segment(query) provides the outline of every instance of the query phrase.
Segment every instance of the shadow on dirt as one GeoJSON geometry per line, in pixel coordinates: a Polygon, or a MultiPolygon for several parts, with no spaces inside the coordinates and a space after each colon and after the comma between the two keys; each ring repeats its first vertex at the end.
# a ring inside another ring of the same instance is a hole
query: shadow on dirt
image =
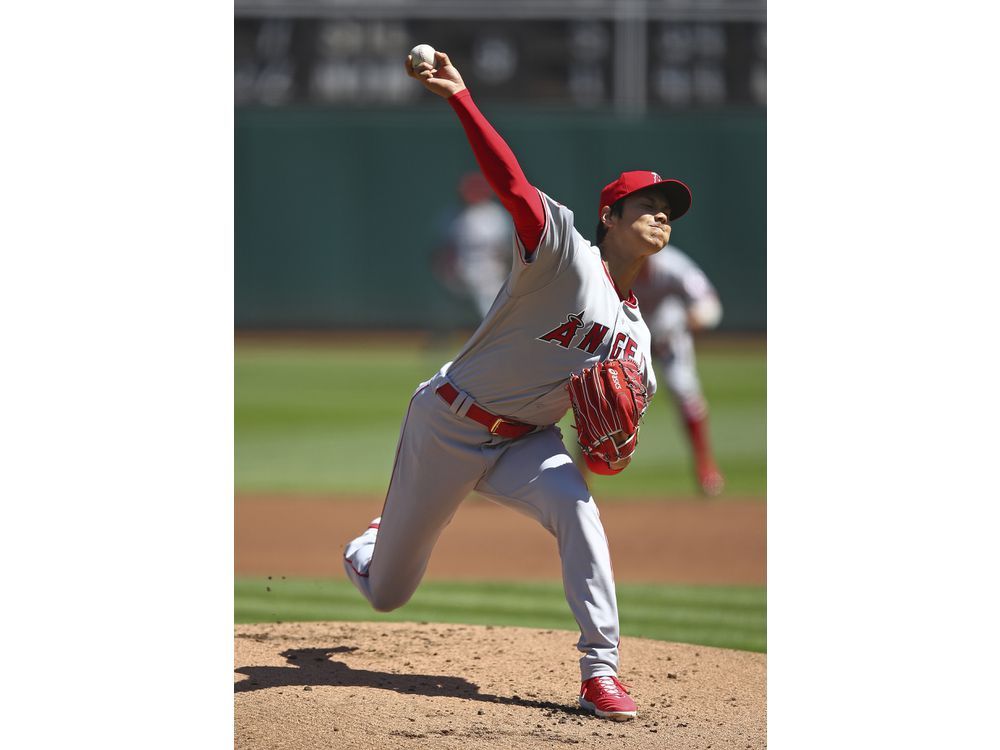
{"type": "Polygon", "coordinates": [[[330,655],[355,651],[355,647],[342,646],[333,648],[312,648],[290,649],[280,653],[291,665],[286,667],[264,666],[245,666],[233,670],[249,678],[234,684],[234,692],[238,693],[276,687],[342,686],[383,689],[405,694],[430,696],[456,697],[491,703],[553,710],[573,715],[589,716],[583,709],[570,705],[529,699],[518,696],[500,696],[480,693],[477,685],[459,677],[442,675],[400,674],[352,668],[342,662],[332,661],[330,655]]]}

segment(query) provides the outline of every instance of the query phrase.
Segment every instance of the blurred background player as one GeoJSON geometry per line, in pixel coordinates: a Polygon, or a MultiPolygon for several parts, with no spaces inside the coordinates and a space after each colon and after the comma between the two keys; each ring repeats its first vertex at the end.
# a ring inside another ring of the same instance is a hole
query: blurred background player
{"type": "Polygon", "coordinates": [[[513,226],[509,214],[495,199],[489,184],[480,172],[469,172],[459,182],[458,191],[464,205],[460,212],[449,222],[445,245],[436,252],[434,260],[435,274],[446,287],[457,294],[471,299],[475,305],[480,320],[486,316],[511,269],[511,255],[513,244],[513,226]]]}
{"type": "Polygon", "coordinates": [[[661,367],[665,383],[683,420],[690,445],[698,484],[705,495],[716,496],[724,489],[724,477],[715,463],[709,439],[708,410],[696,369],[693,332],[716,327],[722,318],[722,308],[717,293],[705,274],[689,257],[670,244],[647,260],[632,287],[644,311],[648,311],[644,316],[652,337],[652,355],[661,367]]]}

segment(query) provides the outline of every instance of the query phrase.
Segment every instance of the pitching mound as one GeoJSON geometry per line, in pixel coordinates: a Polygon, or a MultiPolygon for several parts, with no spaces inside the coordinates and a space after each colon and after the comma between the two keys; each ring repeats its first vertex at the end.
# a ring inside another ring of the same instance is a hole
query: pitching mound
{"type": "Polygon", "coordinates": [[[766,747],[765,687],[766,655],[634,638],[622,639],[622,675],[639,707],[638,719],[621,723],[599,720],[582,711],[575,702],[579,686],[577,634],[567,631],[438,624],[329,622],[241,625],[236,627],[235,652],[236,748],[357,748],[418,750],[424,748],[550,748],[552,743],[583,744],[589,747],[698,749],[715,748],[756,749],[766,747]]]}

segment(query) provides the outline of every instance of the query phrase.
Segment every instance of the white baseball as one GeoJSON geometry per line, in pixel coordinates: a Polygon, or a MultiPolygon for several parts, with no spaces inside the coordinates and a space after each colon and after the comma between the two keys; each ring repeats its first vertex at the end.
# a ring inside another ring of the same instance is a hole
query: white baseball
{"type": "Polygon", "coordinates": [[[419,44],[411,50],[410,55],[412,56],[411,63],[412,68],[415,69],[423,62],[428,62],[433,68],[435,61],[435,51],[433,47],[427,44],[419,44]]]}

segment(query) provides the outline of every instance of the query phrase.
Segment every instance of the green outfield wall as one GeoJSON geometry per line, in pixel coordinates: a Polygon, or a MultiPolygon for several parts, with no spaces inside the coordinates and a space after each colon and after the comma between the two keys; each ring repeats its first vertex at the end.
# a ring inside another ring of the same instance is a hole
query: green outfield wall
{"type": "MultiPolygon", "coordinates": [[[[435,278],[430,260],[449,217],[459,206],[456,183],[475,163],[460,125],[445,105],[425,110],[237,110],[235,117],[235,321],[238,328],[444,328],[475,323],[472,305],[454,296],[435,278]]],[[[672,242],[694,257],[718,287],[725,309],[725,330],[762,330],[766,323],[766,124],[763,112],[671,115],[627,120],[607,115],[524,111],[483,106],[488,116],[516,153],[530,181],[576,212],[576,229],[592,240],[600,188],[624,169],[650,168],[689,183],[695,196],[691,212],[674,226],[672,242]]]]}

